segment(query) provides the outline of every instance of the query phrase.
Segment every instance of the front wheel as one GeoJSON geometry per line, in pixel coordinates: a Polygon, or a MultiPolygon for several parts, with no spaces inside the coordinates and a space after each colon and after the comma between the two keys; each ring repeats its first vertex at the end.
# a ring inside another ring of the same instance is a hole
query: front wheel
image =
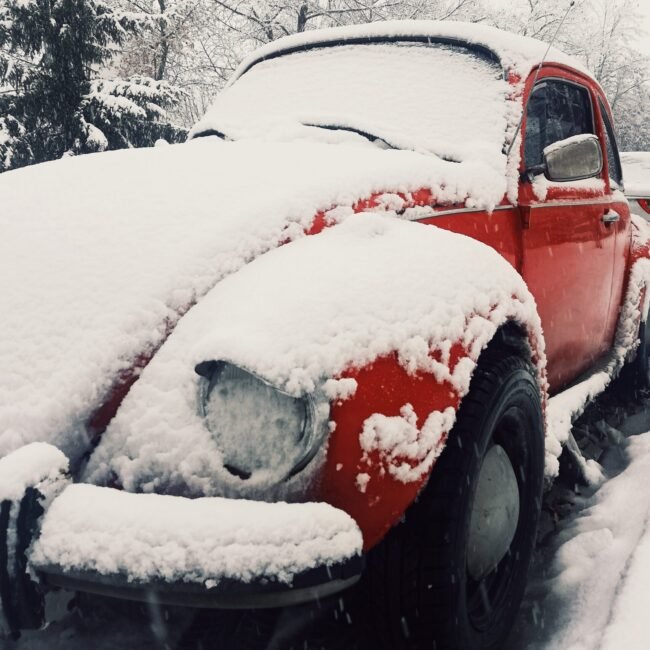
{"type": "Polygon", "coordinates": [[[532,363],[497,348],[484,352],[468,392],[458,411],[457,420],[446,447],[433,470],[428,484],[405,518],[370,555],[367,583],[379,614],[375,619],[385,626],[381,637],[390,649],[495,650],[502,647],[513,624],[525,589],[527,573],[534,548],[543,487],[544,433],[541,400],[532,363]]]}

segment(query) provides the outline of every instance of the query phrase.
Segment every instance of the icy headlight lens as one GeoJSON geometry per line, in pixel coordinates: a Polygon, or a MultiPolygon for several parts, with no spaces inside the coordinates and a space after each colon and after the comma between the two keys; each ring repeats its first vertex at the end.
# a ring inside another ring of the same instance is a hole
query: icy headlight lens
{"type": "Polygon", "coordinates": [[[305,457],[311,453],[314,424],[313,406],[309,398],[297,398],[282,392],[241,368],[225,362],[210,362],[197,366],[197,372],[203,376],[201,394],[199,400],[201,413],[224,458],[224,465],[231,473],[245,480],[264,470],[281,474],[281,479],[295,473],[305,465],[305,457]]]}

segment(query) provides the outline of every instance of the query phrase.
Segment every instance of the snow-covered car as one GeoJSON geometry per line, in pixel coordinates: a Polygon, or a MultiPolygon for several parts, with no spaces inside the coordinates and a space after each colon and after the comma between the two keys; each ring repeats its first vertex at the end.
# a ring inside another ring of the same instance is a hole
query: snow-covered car
{"type": "MultiPolygon", "coordinates": [[[[622,177],[610,110],[601,88],[579,64],[544,44],[487,27],[449,22],[402,22],[310,32],[269,44],[247,59],[184,144],[70,158],[0,175],[0,300],[0,598],[10,632],[42,624],[45,601],[56,587],[172,604],[243,608],[292,605],[337,593],[360,581],[375,604],[383,641],[391,648],[501,648],[519,607],[535,537],[544,480],[553,480],[573,419],[625,364],[647,383],[648,232],[615,185],[622,177]]],[[[586,479],[598,481],[598,466],[577,456],[586,479]]]]}
{"type": "Polygon", "coordinates": [[[621,152],[621,161],[623,169],[624,185],[624,190],[630,204],[630,208],[633,213],[647,220],[650,219],[650,152],[621,152]]]}

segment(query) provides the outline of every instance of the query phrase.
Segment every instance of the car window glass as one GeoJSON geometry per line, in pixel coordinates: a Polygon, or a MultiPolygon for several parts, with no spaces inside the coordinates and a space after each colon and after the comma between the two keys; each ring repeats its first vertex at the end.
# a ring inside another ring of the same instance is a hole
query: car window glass
{"type": "Polygon", "coordinates": [[[622,170],[618,150],[614,133],[608,114],[601,99],[599,99],[599,105],[605,128],[606,151],[610,181],[618,190],[623,184],[622,170]]]}
{"type": "Polygon", "coordinates": [[[535,88],[531,95],[527,106],[524,154],[527,169],[543,163],[543,149],[553,143],[579,134],[594,133],[591,105],[587,89],[577,85],[556,80],[541,81],[535,88]]]}

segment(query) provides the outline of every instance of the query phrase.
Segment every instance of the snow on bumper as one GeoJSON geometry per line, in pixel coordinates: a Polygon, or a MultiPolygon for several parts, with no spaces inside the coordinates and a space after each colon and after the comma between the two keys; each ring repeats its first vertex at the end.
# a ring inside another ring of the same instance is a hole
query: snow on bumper
{"type": "Polygon", "coordinates": [[[271,606],[301,602],[341,590],[356,581],[361,569],[362,535],[354,520],[345,513],[323,503],[286,504],[212,498],[190,499],[152,494],[135,494],[89,485],[77,484],[69,487],[53,503],[45,515],[40,536],[33,548],[30,560],[33,567],[46,574],[48,582],[72,588],[137,599],[153,597],[162,602],[241,607],[271,606]]]}

